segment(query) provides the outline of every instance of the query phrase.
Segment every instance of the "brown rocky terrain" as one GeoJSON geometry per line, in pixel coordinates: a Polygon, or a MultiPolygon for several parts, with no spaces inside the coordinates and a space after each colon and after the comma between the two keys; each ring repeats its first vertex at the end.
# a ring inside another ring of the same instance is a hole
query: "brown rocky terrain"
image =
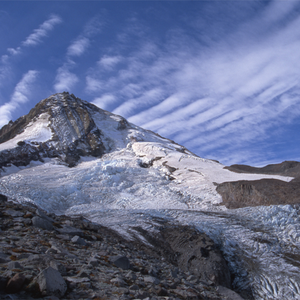
{"type": "Polygon", "coordinates": [[[243,173],[279,175],[295,177],[294,179],[289,182],[273,179],[265,179],[250,181],[225,182],[217,185],[217,191],[221,194],[223,201],[226,207],[231,209],[249,206],[269,205],[292,204],[300,204],[300,163],[295,161],[286,161],[279,164],[273,164],[260,168],[243,165],[233,165],[229,167],[224,167],[234,172],[243,173]]]}
{"type": "Polygon", "coordinates": [[[33,205],[23,205],[9,201],[6,196],[0,194],[0,217],[1,221],[0,240],[0,299],[86,299],[146,299],[150,300],[163,299],[213,299],[217,300],[226,299],[238,300],[243,298],[230,289],[230,274],[221,253],[213,242],[207,235],[200,233],[191,227],[167,224],[162,224],[160,233],[155,237],[145,234],[146,244],[136,240],[127,241],[115,232],[100,225],[90,222],[82,217],[57,216],[53,214],[47,214],[33,205]]]}

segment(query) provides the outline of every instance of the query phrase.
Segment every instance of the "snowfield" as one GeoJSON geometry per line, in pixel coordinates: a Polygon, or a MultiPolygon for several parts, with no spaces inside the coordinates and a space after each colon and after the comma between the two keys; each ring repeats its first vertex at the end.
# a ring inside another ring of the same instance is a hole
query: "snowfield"
{"type": "Polygon", "coordinates": [[[50,128],[49,127],[50,121],[49,123],[49,118],[50,116],[46,113],[40,115],[38,119],[28,124],[24,131],[22,133],[18,135],[14,138],[4,143],[0,143],[0,151],[1,151],[17,147],[17,143],[21,141],[28,142],[44,142],[51,139],[52,137],[52,133],[50,128]]]}

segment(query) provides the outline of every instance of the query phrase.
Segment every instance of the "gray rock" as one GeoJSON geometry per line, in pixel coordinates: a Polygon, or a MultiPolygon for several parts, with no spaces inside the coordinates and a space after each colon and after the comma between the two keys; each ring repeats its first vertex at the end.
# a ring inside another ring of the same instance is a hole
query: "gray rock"
{"type": "Polygon", "coordinates": [[[240,296],[240,295],[233,291],[227,288],[222,286],[218,286],[216,289],[220,295],[221,294],[224,298],[225,296],[225,299],[236,300],[243,300],[245,299],[240,296]]]}
{"type": "Polygon", "coordinates": [[[62,276],[65,276],[67,274],[66,267],[62,264],[54,260],[50,261],[50,267],[52,267],[54,269],[59,271],[62,276]]]}
{"type": "Polygon", "coordinates": [[[156,285],[160,283],[160,280],[158,278],[151,276],[145,276],[144,278],[144,282],[147,283],[155,284],[156,285]]]}
{"type": "Polygon", "coordinates": [[[77,235],[76,235],[71,239],[71,243],[72,242],[75,244],[86,246],[87,244],[83,238],[81,238],[77,235]]]}
{"type": "Polygon", "coordinates": [[[0,263],[5,263],[10,261],[9,257],[10,256],[2,252],[0,252],[0,263]]]}
{"type": "Polygon", "coordinates": [[[128,270],[130,267],[130,263],[127,257],[125,256],[111,256],[109,259],[110,262],[112,263],[116,266],[124,270],[128,270]]]}
{"type": "Polygon", "coordinates": [[[37,216],[32,218],[32,223],[34,227],[37,227],[43,229],[48,230],[50,231],[54,229],[53,225],[52,224],[52,223],[47,220],[37,216]]]}
{"type": "Polygon", "coordinates": [[[90,279],[86,277],[66,277],[66,280],[69,282],[77,283],[88,282],[90,281],[90,279]]]}
{"type": "Polygon", "coordinates": [[[83,231],[74,227],[69,226],[65,225],[65,226],[62,227],[64,228],[59,228],[58,230],[60,233],[65,235],[65,234],[73,236],[77,235],[79,236],[83,236],[83,231]]]}
{"type": "Polygon", "coordinates": [[[128,288],[131,290],[139,290],[139,286],[135,284],[133,285],[132,285],[128,288]]]}
{"type": "Polygon", "coordinates": [[[126,282],[120,278],[114,278],[110,280],[110,282],[119,287],[122,287],[127,286],[126,282]]]}
{"type": "Polygon", "coordinates": [[[25,214],[23,212],[10,209],[6,209],[4,212],[9,215],[13,217],[21,217],[25,214]]]}
{"type": "Polygon", "coordinates": [[[37,215],[44,219],[48,220],[50,222],[54,222],[54,220],[45,214],[42,210],[38,209],[37,208],[36,213],[37,215]]]}
{"type": "Polygon", "coordinates": [[[22,254],[18,255],[18,260],[25,259],[30,257],[30,254],[26,253],[20,253],[22,254]]]}
{"type": "Polygon", "coordinates": [[[23,267],[19,262],[15,261],[12,261],[8,263],[8,267],[7,268],[11,270],[14,269],[23,269],[23,267]]]}
{"type": "Polygon", "coordinates": [[[52,267],[48,267],[48,268],[42,271],[38,276],[36,280],[37,283],[42,294],[43,295],[54,295],[58,297],[63,297],[67,290],[67,285],[65,281],[62,277],[58,270],[53,269],[52,267]]]}
{"type": "Polygon", "coordinates": [[[91,258],[88,262],[88,264],[94,267],[98,266],[99,265],[99,261],[95,258],[91,258]]]}

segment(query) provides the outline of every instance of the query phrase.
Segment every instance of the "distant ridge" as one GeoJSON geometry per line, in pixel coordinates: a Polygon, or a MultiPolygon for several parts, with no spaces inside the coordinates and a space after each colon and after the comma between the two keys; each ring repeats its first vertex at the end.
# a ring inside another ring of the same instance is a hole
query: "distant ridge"
{"type": "Polygon", "coordinates": [[[278,175],[296,177],[300,176],[300,162],[294,161],[284,161],[284,162],[276,164],[272,164],[262,167],[254,167],[247,165],[245,165],[235,164],[224,168],[233,172],[240,173],[262,174],[278,175]]]}

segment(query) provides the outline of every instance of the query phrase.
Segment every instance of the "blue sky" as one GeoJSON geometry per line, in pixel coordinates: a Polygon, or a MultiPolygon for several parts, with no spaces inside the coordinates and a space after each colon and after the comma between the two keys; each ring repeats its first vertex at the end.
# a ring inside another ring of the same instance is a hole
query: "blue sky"
{"type": "Polygon", "coordinates": [[[28,112],[36,103],[56,92],[67,91],[104,109],[123,116],[135,124],[154,131],[183,145],[201,157],[216,159],[225,164],[243,163],[257,166],[289,160],[300,160],[299,148],[300,108],[300,1],[270,1],[0,1],[0,127],[28,112]]]}

